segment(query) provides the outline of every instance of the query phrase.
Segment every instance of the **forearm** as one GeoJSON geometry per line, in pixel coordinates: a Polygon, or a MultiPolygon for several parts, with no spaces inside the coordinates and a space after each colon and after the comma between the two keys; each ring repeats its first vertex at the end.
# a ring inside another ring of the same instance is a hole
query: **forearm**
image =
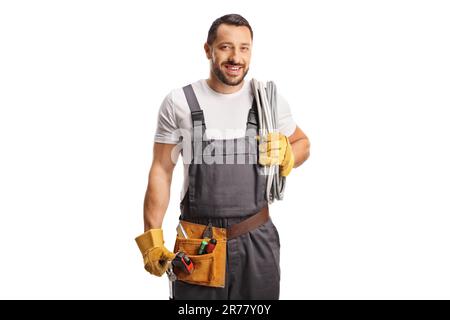
{"type": "Polygon", "coordinates": [[[156,228],[161,228],[164,216],[169,204],[171,179],[173,177],[162,172],[158,172],[159,170],[152,168],[150,172],[148,185],[144,202],[144,226],[145,230],[156,228]]]}
{"type": "Polygon", "coordinates": [[[310,154],[310,143],[308,139],[309,138],[303,138],[299,140],[298,140],[291,144],[292,149],[294,156],[294,168],[298,167],[299,166],[308,159],[308,158],[310,154]]]}

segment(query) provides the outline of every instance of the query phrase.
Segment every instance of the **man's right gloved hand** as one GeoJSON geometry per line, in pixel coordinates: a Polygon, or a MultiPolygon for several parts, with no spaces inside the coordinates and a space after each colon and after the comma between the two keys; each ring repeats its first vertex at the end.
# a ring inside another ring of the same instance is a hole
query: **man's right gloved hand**
{"type": "Polygon", "coordinates": [[[169,262],[175,258],[175,254],[164,247],[163,233],[162,229],[149,229],[144,233],[139,236],[135,239],[144,259],[144,265],[146,270],[152,274],[157,276],[161,276],[165,273],[169,266],[169,262]]]}

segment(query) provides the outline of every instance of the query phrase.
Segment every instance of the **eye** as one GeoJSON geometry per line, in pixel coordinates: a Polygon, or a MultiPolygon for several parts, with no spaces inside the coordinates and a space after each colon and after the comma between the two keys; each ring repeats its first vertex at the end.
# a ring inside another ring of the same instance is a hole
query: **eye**
{"type": "Polygon", "coordinates": [[[220,48],[222,49],[226,49],[231,47],[228,45],[224,45],[220,48]]]}
{"type": "Polygon", "coordinates": [[[242,47],[241,50],[243,51],[247,51],[250,49],[247,47],[242,47]]]}

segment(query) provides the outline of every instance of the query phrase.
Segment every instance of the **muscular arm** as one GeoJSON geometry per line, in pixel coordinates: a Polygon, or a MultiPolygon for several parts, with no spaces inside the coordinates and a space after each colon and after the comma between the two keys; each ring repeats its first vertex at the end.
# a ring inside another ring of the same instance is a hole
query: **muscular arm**
{"type": "Polygon", "coordinates": [[[164,216],[168,206],[170,197],[170,189],[173,171],[177,162],[172,162],[171,155],[172,151],[176,145],[172,144],[154,143],[153,152],[153,159],[148,179],[148,184],[145,196],[144,205],[144,227],[145,231],[155,228],[161,228],[164,216]]]}
{"type": "Polygon", "coordinates": [[[310,143],[308,138],[301,129],[297,126],[293,134],[289,136],[289,141],[291,145],[294,155],[294,168],[300,166],[303,162],[307,160],[310,154],[310,143]]]}

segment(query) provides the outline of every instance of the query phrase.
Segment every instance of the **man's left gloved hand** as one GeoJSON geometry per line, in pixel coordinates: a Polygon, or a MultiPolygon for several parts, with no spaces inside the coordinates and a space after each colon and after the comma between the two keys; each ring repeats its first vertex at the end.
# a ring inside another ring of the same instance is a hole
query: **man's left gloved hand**
{"type": "Polygon", "coordinates": [[[291,146],[289,142],[288,137],[278,132],[273,132],[259,138],[260,143],[259,146],[259,163],[266,166],[275,165],[280,165],[280,172],[281,176],[287,176],[293,168],[294,164],[294,155],[291,146]]]}

